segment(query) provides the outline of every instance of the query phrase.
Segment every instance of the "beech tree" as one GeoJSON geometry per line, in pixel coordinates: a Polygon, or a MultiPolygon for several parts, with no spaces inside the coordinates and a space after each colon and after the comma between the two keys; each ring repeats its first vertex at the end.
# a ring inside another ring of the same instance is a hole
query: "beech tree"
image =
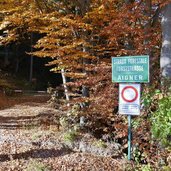
{"type": "MultiPolygon", "coordinates": [[[[61,72],[65,77],[69,77],[72,81],[66,84],[65,80],[65,86],[70,86],[73,92],[80,90],[80,87],[85,87],[90,88],[90,96],[89,100],[99,105],[98,109],[106,113],[111,113],[113,106],[106,108],[110,110],[110,112],[106,110],[103,106],[116,103],[112,99],[112,95],[115,91],[111,82],[111,56],[118,56],[144,54],[148,54],[150,49],[153,53],[154,59],[151,64],[153,67],[156,63],[160,49],[160,30],[158,23],[151,27],[150,25],[155,17],[157,11],[155,7],[159,4],[158,1],[152,1],[148,0],[144,2],[131,0],[127,1],[121,1],[117,0],[109,1],[100,1],[96,0],[90,1],[80,1],[74,0],[70,2],[68,1],[46,1],[42,0],[36,1],[30,1],[24,0],[15,2],[16,8],[10,5],[14,1],[6,1],[6,12],[1,11],[2,16],[2,25],[6,23],[3,28],[3,30],[8,32],[2,39],[1,43],[5,44],[16,41],[21,42],[25,39],[31,39],[31,33],[37,32],[43,36],[34,47],[35,49],[34,55],[38,57],[47,57],[52,60],[47,64],[52,67],[51,71],[56,72],[61,72]],[[100,96],[102,94],[109,95],[111,102],[101,100],[100,96]],[[107,92],[101,92],[105,86],[107,92]]],[[[156,79],[157,76],[152,77],[156,79]]]]}
{"type": "Polygon", "coordinates": [[[161,22],[162,30],[162,46],[161,53],[160,64],[161,68],[162,76],[166,78],[170,78],[171,80],[171,30],[170,32],[171,24],[171,3],[168,3],[167,5],[163,7],[162,12],[162,18],[161,22]]]}
{"type": "MultiPolygon", "coordinates": [[[[148,34],[144,24],[150,22],[150,18],[147,14],[146,3],[142,3],[139,1],[100,1],[96,0],[83,2],[75,0],[71,2],[64,1],[48,2],[42,0],[36,1],[31,1],[28,4],[26,0],[23,0],[14,11],[8,10],[10,13],[4,17],[3,23],[7,20],[9,24],[5,26],[5,30],[8,30],[8,34],[2,42],[6,43],[14,41],[21,41],[26,38],[30,38],[33,31],[43,35],[34,47],[36,50],[33,54],[38,57],[47,57],[53,60],[47,64],[52,67],[51,71],[56,72],[61,72],[63,76],[71,78],[71,82],[66,84],[65,80],[65,86],[70,86],[73,92],[80,90],[80,87],[89,87],[91,92],[89,100],[93,103],[89,106],[94,110],[93,106],[97,105],[97,113],[101,110],[104,114],[112,113],[113,108],[116,103],[113,99],[113,94],[116,91],[111,82],[111,56],[116,56],[142,54],[146,54],[148,49],[153,49],[154,55],[158,53],[157,47],[159,46],[160,35],[155,32],[150,28],[148,34]],[[144,43],[144,39],[150,39],[151,40],[144,43]],[[105,94],[105,98],[101,98],[99,97],[105,94]]],[[[81,100],[87,100],[85,97],[81,100]]],[[[154,9],[151,13],[155,13],[154,9]]]]}
{"type": "MultiPolygon", "coordinates": [[[[7,44],[10,42],[21,42],[25,39],[30,39],[31,33],[39,33],[41,37],[34,46],[34,52],[29,54],[42,58],[47,58],[52,59],[47,65],[52,67],[50,71],[60,73],[64,76],[63,77],[67,100],[70,100],[71,108],[73,104],[81,104],[85,102],[89,104],[83,110],[80,115],[84,115],[92,121],[92,130],[99,135],[102,133],[114,133],[114,139],[122,143],[124,147],[122,148],[127,148],[125,144],[127,137],[127,124],[123,116],[117,115],[118,97],[118,84],[113,84],[111,80],[111,57],[119,56],[140,55],[145,54],[150,55],[150,63],[151,67],[150,74],[152,74],[151,81],[156,87],[156,81],[160,80],[159,74],[160,66],[159,68],[160,50],[161,52],[161,60],[162,75],[165,77],[170,77],[170,40],[171,35],[169,31],[171,14],[170,11],[171,9],[169,1],[149,0],[142,1],[128,0],[85,0],[74,0],[70,1],[62,0],[55,1],[35,0],[31,1],[25,0],[18,1],[10,0],[2,3],[6,3],[6,11],[1,10],[1,22],[4,27],[2,29],[6,34],[2,37],[1,44],[7,44]],[[162,11],[162,30],[161,30],[160,23],[161,9],[162,11]],[[161,31],[163,35],[163,39],[162,52],[161,50],[161,31]],[[10,2],[18,3],[14,9],[10,2]],[[81,88],[89,90],[81,94],[81,88]],[[70,99],[71,94],[77,98],[70,99]],[[66,77],[70,79],[66,82],[66,77]]],[[[150,135],[149,130],[148,113],[145,113],[141,122],[142,127],[138,127],[134,133],[136,137],[141,137],[141,139],[135,139],[136,143],[141,144],[141,149],[149,152],[150,135]]]]}

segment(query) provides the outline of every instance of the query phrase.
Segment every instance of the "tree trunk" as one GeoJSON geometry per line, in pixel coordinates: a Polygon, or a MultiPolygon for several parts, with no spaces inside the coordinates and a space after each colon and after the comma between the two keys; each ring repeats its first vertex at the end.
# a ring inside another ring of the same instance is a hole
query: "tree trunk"
{"type": "Polygon", "coordinates": [[[85,14],[88,10],[90,4],[90,0],[77,0],[79,4],[82,16],[86,15],[85,14]]]}
{"type": "Polygon", "coordinates": [[[19,58],[17,56],[16,60],[15,73],[18,73],[19,67],[19,58]]]}
{"type": "MultiPolygon", "coordinates": [[[[33,55],[31,54],[30,61],[30,67],[29,78],[30,84],[32,82],[33,72],[33,55]]],[[[31,47],[31,53],[33,52],[33,46],[32,48],[33,44],[33,33],[31,33],[31,43],[30,41],[31,47]]]]}
{"type": "MultiPolygon", "coordinates": [[[[89,97],[89,88],[87,86],[83,85],[82,86],[82,97],[89,97]]],[[[90,60],[88,59],[83,59],[83,64],[90,64],[90,60]]],[[[89,105],[87,102],[85,102],[81,104],[82,109],[83,108],[89,105]]],[[[89,50],[85,47],[83,47],[83,52],[85,52],[89,50]]],[[[83,69],[83,72],[87,74],[87,71],[83,69]]]]}
{"type": "Polygon", "coordinates": [[[15,69],[15,73],[18,73],[19,67],[19,61],[20,63],[18,51],[18,46],[16,44],[15,53],[16,62],[15,69]]]}
{"type": "Polygon", "coordinates": [[[66,85],[67,82],[65,74],[65,70],[63,69],[61,69],[61,72],[63,83],[65,96],[67,101],[71,100],[70,99],[68,92],[68,89],[66,85]]]}
{"type": "MultiPolygon", "coordinates": [[[[146,7],[145,11],[145,15],[150,18],[151,18],[152,6],[152,4],[151,0],[145,0],[145,7],[146,7]]],[[[149,34],[149,30],[151,27],[151,19],[150,19],[146,25],[145,23],[145,34],[149,34]]],[[[149,39],[146,39],[146,41],[149,41],[149,39]]]]}
{"type": "MultiPolygon", "coordinates": [[[[89,88],[83,85],[82,88],[82,96],[85,97],[89,97],[89,88]]],[[[90,64],[90,60],[88,59],[83,59],[83,64],[90,64]]],[[[87,52],[88,50],[88,48],[84,47],[83,48],[83,52],[87,52]]],[[[84,73],[88,73],[84,70],[83,71],[84,73]]]]}
{"type": "Polygon", "coordinates": [[[170,78],[171,80],[171,3],[170,3],[164,7],[162,11],[162,18],[161,22],[162,32],[162,45],[160,61],[161,75],[165,78],[170,78]]]}
{"type": "Polygon", "coordinates": [[[9,64],[9,51],[7,46],[5,46],[5,52],[4,63],[4,67],[7,67],[9,64]]]}

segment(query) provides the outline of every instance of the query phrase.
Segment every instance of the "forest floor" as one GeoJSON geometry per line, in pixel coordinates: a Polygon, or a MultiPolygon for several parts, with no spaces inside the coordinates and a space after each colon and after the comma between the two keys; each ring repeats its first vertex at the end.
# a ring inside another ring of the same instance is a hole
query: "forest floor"
{"type": "MultiPolygon", "coordinates": [[[[62,135],[62,131],[59,131],[58,116],[62,114],[62,111],[53,109],[47,103],[43,103],[48,99],[41,100],[40,101],[41,97],[37,97],[30,101],[32,99],[26,98],[27,99],[19,98],[18,102],[12,98],[12,100],[6,99],[8,103],[6,107],[4,102],[4,107],[1,106],[0,115],[0,171],[49,171],[77,171],[81,170],[84,171],[114,171],[127,170],[127,162],[122,158],[115,158],[108,156],[102,156],[80,151],[65,145],[61,140],[62,135]]],[[[1,101],[6,102],[2,98],[1,101]]]]}

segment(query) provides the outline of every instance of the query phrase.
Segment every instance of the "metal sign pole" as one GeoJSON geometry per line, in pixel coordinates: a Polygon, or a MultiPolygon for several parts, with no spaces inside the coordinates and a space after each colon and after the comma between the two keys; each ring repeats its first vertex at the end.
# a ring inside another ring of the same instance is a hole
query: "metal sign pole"
{"type": "Polygon", "coordinates": [[[112,82],[117,83],[121,83],[123,84],[119,84],[119,114],[123,114],[128,116],[128,160],[131,160],[131,115],[140,115],[140,94],[141,88],[139,83],[148,83],[149,81],[149,56],[147,55],[142,55],[140,56],[130,56],[116,57],[112,57],[112,82]],[[126,83],[133,83],[131,84],[124,84],[126,83]],[[134,83],[138,83],[139,84],[134,84],[134,83]]]}
{"type": "Polygon", "coordinates": [[[131,160],[131,115],[128,115],[128,160],[131,160]]]}

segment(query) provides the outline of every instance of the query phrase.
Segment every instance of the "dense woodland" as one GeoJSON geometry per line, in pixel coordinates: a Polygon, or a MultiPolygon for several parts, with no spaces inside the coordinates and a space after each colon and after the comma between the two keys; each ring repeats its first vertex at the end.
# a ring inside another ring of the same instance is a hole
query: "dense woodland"
{"type": "MultiPolygon", "coordinates": [[[[61,0],[0,0],[0,72],[2,79],[7,72],[16,78],[25,78],[32,86],[35,77],[37,86],[28,88],[41,89],[45,89],[51,85],[53,88],[62,86],[63,92],[62,103],[59,99],[59,94],[53,101],[55,107],[58,108],[62,106],[63,110],[71,110],[74,114],[64,116],[66,121],[72,125],[79,123],[80,118],[83,118],[89,123],[86,129],[92,132],[93,135],[99,138],[105,137],[102,141],[107,141],[116,142],[122,145],[122,152],[127,154],[127,121],[126,116],[118,115],[118,83],[112,83],[112,73],[111,57],[149,55],[150,59],[150,83],[142,83],[141,107],[142,105],[141,115],[133,118],[132,124],[133,138],[132,160],[140,167],[140,165],[147,166],[146,168],[150,170],[161,169],[170,171],[171,167],[171,162],[169,157],[171,154],[171,98],[170,92],[171,88],[171,1],[169,0],[61,0]]],[[[0,87],[2,91],[7,85],[0,80],[0,87]]]]}

